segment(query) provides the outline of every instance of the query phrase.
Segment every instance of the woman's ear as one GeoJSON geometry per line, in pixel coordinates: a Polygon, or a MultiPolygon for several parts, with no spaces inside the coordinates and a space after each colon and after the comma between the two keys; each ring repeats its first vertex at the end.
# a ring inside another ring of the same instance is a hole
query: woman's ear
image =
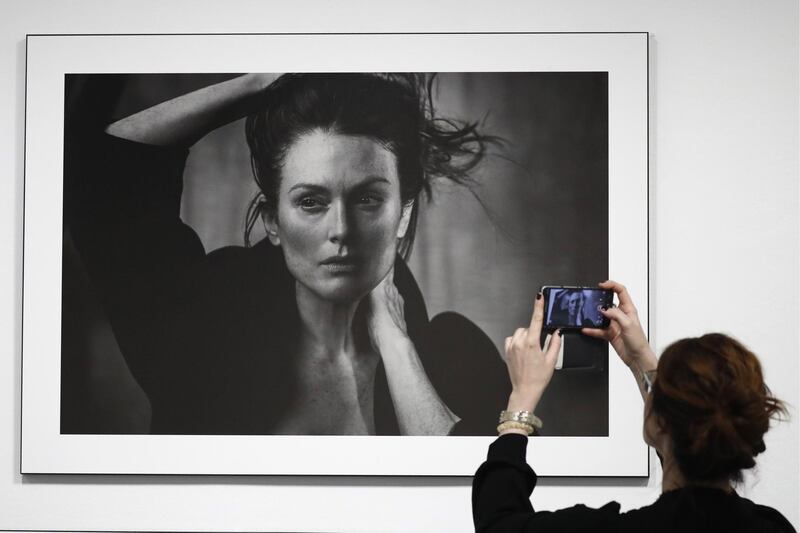
{"type": "Polygon", "coordinates": [[[397,238],[400,239],[405,237],[410,221],[414,206],[414,201],[412,200],[403,205],[402,212],[400,220],[397,231],[397,238]]]}
{"type": "Polygon", "coordinates": [[[278,226],[276,218],[268,213],[265,209],[261,214],[262,221],[268,238],[273,246],[280,246],[280,239],[278,231],[278,226]]]}

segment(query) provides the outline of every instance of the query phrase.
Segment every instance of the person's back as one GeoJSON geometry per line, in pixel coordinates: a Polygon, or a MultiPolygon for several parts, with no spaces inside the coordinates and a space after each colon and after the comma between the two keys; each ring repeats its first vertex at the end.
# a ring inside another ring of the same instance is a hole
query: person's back
{"type": "Polygon", "coordinates": [[[619,531],[624,532],[642,531],[663,532],[703,532],[722,531],[731,533],[738,532],[781,532],[793,530],[787,520],[773,508],[756,504],[748,499],[741,497],[734,492],[729,493],[718,489],[692,486],[664,492],[654,504],[624,514],[620,523],[619,531]]]}
{"type": "Polygon", "coordinates": [[[530,328],[520,329],[506,340],[506,359],[513,388],[506,411],[501,413],[500,436],[490,447],[487,460],[477,471],[473,483],[473,516],[477,532],[561,531],[658,532],[795,532],[791,524],[776,510],[738,496],[733,486],[742,479],[742,471],[755,465],[754,457],[765,450],[763,438],[771,419],[786,412],[781,402],[772,396],[765,384],[758,358],[738,341],[719,333],[673,342],[657,360],[640,325],[636,309],[624,286],[607,281],[600,286],[616,291],[621,306],[602,311],[613,322],[608,330],[584,329],[583,333],[608,340],[634,374],[645,402],[644,440],[656,449],[663,464],[662,495],[653,504],[623,513],[615,501],[597,509],[579,505],[551,512],[534,510],[529,499],[536,484],[536,475],[526,462],[527,437],[539,421],[532,413],[551,379],[561,339],[557,334],[545,353],[539,346],[543,309],[542,297],[538,297],[530,328]]]}

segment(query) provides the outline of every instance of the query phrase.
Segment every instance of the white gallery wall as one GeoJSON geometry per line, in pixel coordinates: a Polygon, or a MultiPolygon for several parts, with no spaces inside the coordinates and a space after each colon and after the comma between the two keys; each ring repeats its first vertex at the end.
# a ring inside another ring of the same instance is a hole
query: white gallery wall
{"type": "MultiPolygon", "coordinates": [[[[418,2],[328,2],[186,1],[152,2],[0,0],[0,355],[0,530],[82,530],[468,531],[471,527],[469,478],[437,478],[61,476],[19,476],[21,292],[22,261],[25,35],[31,33],[369,32],[428,31],[650,31],[650,263],[651,339],[659,350],[678,338],[713,330],[735,334],[761,356],[769,387],[792,406],[792,421],[778,425],[767,435],[767,450],[739,492],[757,501],[776,507],[800,528],[800,448],[799,429],[800,349],[800,223],[798,217],[798,1],[647,0],[520,2],[493,3],[476,1],[418,2]]],[[[596,506],[615,499],[626,509],[648,504],[658,496],[660,472],[654,460],[650,479],[544,479],[536,490],[533,502],[538,509],[552,509],[580,502],[596,506]]]]}

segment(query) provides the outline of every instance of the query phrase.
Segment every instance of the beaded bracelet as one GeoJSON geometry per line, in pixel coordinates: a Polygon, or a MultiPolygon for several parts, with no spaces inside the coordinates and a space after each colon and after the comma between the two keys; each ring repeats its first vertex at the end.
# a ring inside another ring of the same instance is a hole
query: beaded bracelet
{"type": "Polygon", "coordinates": [[[529,436],[534,432],[534,428],[532,425],[520,422],[512,421],[504,421],[497,426],[498,433],[501,433],[506,430],[511,429],[517,429],[525,431],[529,436]]]}
{"type": "Polygon", "coordinates": [[[543,425],[542,421],[530,411],[507,411],[503,410],[500,414],[499,422],[502,423],[507,421],[520,422],[531,426],[537,429],[541,429],[543,425]]]}

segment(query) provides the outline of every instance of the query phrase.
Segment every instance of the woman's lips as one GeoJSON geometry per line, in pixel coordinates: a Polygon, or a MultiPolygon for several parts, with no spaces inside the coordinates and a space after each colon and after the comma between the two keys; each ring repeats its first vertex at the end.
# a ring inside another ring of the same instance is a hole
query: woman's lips
{"type": "Polygon", "coordinates": [[[335,274],[346,274],[354,272],[357,267],[357,263],[352,256],[331,256],[321,262],[322,267],[328,271],[335,274]]]}

